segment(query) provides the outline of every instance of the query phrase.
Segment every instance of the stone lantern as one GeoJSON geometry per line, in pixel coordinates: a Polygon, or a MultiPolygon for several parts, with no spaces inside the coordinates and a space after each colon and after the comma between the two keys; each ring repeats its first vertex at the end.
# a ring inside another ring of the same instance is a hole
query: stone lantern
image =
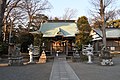
{"type": "Polygon", "coordinates": [[[30,58],[28,63],[34,63],[33,58],[33,52],[34,48],[32,44],[31,44],[28,49],[29,50],[29,54],[30,58]]]}
{"type": "Polygon", "coordinates": [[[93,53],[93,49],[92,45],[88,44],[90,45],[86,45],[82,51],[83,51],[83,55],[89,56],[88,57],[88,62],[86,63],[93,63],[92,60],[93,53]]]}

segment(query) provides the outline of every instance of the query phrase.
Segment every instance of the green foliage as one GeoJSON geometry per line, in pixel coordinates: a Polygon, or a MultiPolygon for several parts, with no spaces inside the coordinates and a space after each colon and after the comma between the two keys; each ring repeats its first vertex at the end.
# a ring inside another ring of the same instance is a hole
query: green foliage
{"type": "Polygon", "coordinates": [[[32,45],[34,41],[34,39],[33,35],[27,32],[21,32],[19,36],[21,47],[21,52],[28,52],[28,47],[31,43],[32,45]]]}
{"type": "Polygon", "coordinates": [[[91,36],[89,36],[91,29],[90,24],[89,26],[88,19],[84,16],[83,16],[79,18],[77,22],[77,26],[79,30],[79,32],[80,33],[76,34],[76,46],[78,46],[80,50],[82,47],[82,45],[84,45],[88,44],[91,40],[92,39],[91,36]]]}
{"type": "Polygon", "coordinates": [[[77,21],[77,26],[80,31],[80,29],[83,25],[84,26],[88,25],[89,26],[88,20],[87,17],[83,16],[81,17],[79,17],[77,21]]]}
{"type": "Polygon", "coordinates": [[[3,51],[2,46],[2,44],[0,44],[0,53],[3,51]]]}
{"type": "MultiPolygon", "coordinates": [[[[107,24],[106,28],[107,27],[120,28],[120,19],[115,20],[107,21],[106,26],[107,24]]],[[[96,20],[92,26],[92,27],[97,28],[101,28],[102,26],[102,21],[98,21],[96,20]]]]}
{"type": "Polygon", "coordinates": [[[20,38],[20,42],[21,44],[25,42],[28,44],[29,44],[33,43],[34,39],[32,38],[34,38],[32,34],[26,33],[21,33],[20,36],[19,40],[20,38]]]}
{"type": "Polygon", "coordinates": [[[8,45],[9,44],[0,42],[0,56],[3,54],[7,54],[8,52],[8,45]]]}
{"type": "Polygon", "coordinates": [[[55,17],[54,20],[56,20],[56,21],[60,19],[57,17],[55,17]]]}
{"type": "Polygon", "coordinates": [[[38,46],[42,45],[42,38],[43,34],[41,32],[38,34],[34,34],[34,46],[38,46]]]}
{"type": "Polygon", "coordinates": [[[81,54],[80,57],[81,61],[87,61],[88,59],[89,58],[85,55],[81,54]]]}
{"type": "Polygon", "coordinates": [[[10,43],[12,43],[19,44],[20,42],[20,41],[19,37],[18,37],[14,35],[11,37],[10,43]]]}
{"type": "Polygon", "coordinates": [[[108,26],[113,26],[115,28],[120,28],[120,19],[116,20],[112,20],[108,22],[107,23],[108,26]]]}

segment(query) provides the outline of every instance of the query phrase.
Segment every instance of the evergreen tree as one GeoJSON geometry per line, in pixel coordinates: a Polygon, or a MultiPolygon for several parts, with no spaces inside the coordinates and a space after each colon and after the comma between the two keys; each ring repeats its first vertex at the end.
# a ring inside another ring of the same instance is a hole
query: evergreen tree
{"type": "Polygon", "coordinates": [[[81,18],[80,16],[78,20],[77,21],[77,26],[79,31],[77,35],[76,33],[76,46],[78,46],[81,50],[82,46],[83,45],[87,45],[91,40],[92,39],[89,34],[90,34],[91,28],[88,21],[87,17],[83,16],[81,18]]]}

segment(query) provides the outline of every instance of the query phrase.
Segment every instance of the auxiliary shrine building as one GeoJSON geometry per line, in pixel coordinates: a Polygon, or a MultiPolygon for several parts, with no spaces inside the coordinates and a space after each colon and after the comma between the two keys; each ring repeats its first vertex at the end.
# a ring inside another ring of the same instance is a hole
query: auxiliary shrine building
{"type": "Polygon", "coordinates": [[[74,46],[75,48],[75,35],[78,31],[77,26],[75,22],[75,20],[56,20],[58,21],[54,20],[50,20],[47,22],[43,23],[39,30],[40,31],[43,33],[43,42],[45,46],[46,55],[47,54],[49,54],[53,55],[57,52],[59,52],[59,56],[61,54],[69,55],[73,55],[72,54],[75,49],[74,46]]]}
{"type": "MultiPolygon", "coordinates": [[[[112,53],[120,53],[120,28],[106,28],[106,45],[108,50],[112,53]]],[[[91,32],[91,33],[93,40],[92,39],[94,46],[94,51],[100,51],[102,47],[101,48],[102,44],[102,31],[99,29],[93,29],[91,32]]]]}

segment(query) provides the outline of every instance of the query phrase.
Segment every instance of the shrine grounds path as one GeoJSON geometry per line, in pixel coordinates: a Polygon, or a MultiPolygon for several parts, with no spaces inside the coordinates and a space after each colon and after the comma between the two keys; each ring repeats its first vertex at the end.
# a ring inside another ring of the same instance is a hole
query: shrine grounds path
{"type": "MultiPolygon", "coordinates": [[[[102,66],[100,65],[98,60],[97,58],[95,59],[93,64],[88,64],[85,62],[77,62],[67,61],[67,62],[71,67],[74,71],[80,80],[120,80],[120,57],[113,57],[114,65],[112,66],[102,66]]],[[[0,80],[49,80],[52,69],[53,63],[53,61],[50,61],[44,64],[32,64],[21,66],[0,66],[0,80]]],[[[66,80],[68,79],[63,79],[66,80]]]]}

